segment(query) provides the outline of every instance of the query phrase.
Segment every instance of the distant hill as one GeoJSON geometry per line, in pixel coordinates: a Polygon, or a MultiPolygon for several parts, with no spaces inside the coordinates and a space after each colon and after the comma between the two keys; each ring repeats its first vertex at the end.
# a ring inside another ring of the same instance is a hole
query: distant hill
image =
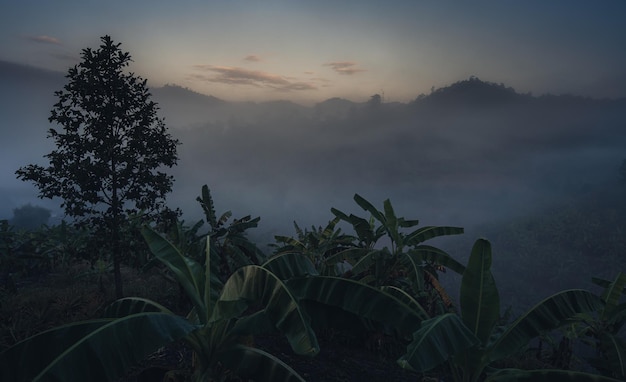
{"type": "Polygon", "coordinates": [[[430,95],[418,97],[413,104],[438,104],[448,106],[470,107],[483,106],[499,106],[509,103],[530,101],[533,97],[529,94],[519,94],[511,87],[507,87],[503,84],[498,84],[481,80],[473,76],[468,79],[460,81],[448,86],[434,90],[430,95]]]}

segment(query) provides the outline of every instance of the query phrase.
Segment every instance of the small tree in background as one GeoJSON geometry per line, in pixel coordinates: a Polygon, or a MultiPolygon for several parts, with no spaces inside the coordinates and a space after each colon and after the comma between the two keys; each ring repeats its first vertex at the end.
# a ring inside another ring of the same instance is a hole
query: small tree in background
{"type": "Polygon", "coordinates": [[[173,178],[160,170],[164,167],[171,167],[177,164],[176,146],[180,143],[168,133],[164,123],[157,115],[158,106],[151,101],[146,80],[124,71],[131,61],[130,53],[120,50],[120,43],[114,43],[109,36],[104,36],[99,50],[83,49],[81,63],[69,69],[68,82],[61,91],[54,92],[59,101],[54,105],[49,121],[58,123],[63,129],[49,129],[49,138],[54,139],[57,149],[44,156],[50,160],[49,166],[29,165],[16,171],[18,179],[33,181],[39,189],[39,198],[60,197],[66,214],[93,229],[97,236],[106,238],[106,247],[113,257],[116,295],[121,298],[123,294],[120,270],[122,242],[121,238],[122,228],[131,217],[142,212],[145,219],[153,219],[159,214],[167,210],[164,197],[172,190],[173,178]]]}
{"type": "Polygon", "coordinates": [[[19,228],[29,229],[30,230],[40,228],[42,225],[47,224],[51,216],[51,211],[41,206],[34,206],[29,203],[18,208],[13,209],[13,217],[11,220],[11,224],[19,228]]]}

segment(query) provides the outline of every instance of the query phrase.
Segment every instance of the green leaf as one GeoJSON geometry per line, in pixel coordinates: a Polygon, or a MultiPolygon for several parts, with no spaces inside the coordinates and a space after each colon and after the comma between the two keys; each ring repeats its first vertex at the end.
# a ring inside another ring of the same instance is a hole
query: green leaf
{"type": "Polygon", "coordinates": [[[287,287],[279,278],[270,271],[260,266],[250,265],[239,269],[229,278],[225,284],[212,316],[211,322],[235,318],[242,314],[249,304],[264,306],[267,315],[281,333],[285,334],[294,351],[299,354],[308,355],[315,355],[319,350],[317,339],[310,326],[309,319],[287,287]]]}
{"type": "Polygon", "coordinates": [[[407,353],[398,360],[398,364],[404,368],[409,368],[420,372],[424,372],[433,369],[447,360],[454,355],[480,343],[480,340],[474,336],[471,330],[466,327],[457,315],[451,313],[447,313],[428,320],[423,321],[419,329],[413,335],[413,341],[407,346],[407,353]]]}
{"type": "Polygon", "coordinates": [[[465,266],[457,261],[444,251],[435,247],[430,246],[426,245],[420,245],[412,249],[407,252],[417,255],[422,261],[427,262],[431,262],[445,267],[461,275],[465,272],[465,266]]]}
{"type": "Polygon", "coordinates": [[[403,336],[412,334],[418,328],[421,321],[430,318],[422,311],[417,311],[397,298],[378,289],[353,280],[327,276],[315,276],[288,280],[287,285],[299,300],[311,300],[326,305],[337,307],[345,311],[355,314],[360,317],[383,323],[396,330],[403,336]]]}
{"type": "Polygon", "coordinates": [[[413,285],[415,291],[422,291],[424,287],[424,277],[422,265],[423,263],[421,259],[412,252],[402,252],[397,254],[399,263],[408,269],[408,276],[410,281],[413,285]]]}
{"type": "Polygon", "coordinates": [[[367,211],[377,220],[384,225],[386,225],[386,220],[384,215],[379,211],[369,202],[358,194],[355,194],[354,197],[355,202],[362,208],[367,211]]]}
{"type": "Polygon", "coordinates": [[[201,190],[202,196],[196,199],[200,204],[205,214],[207,221],[213,229],[217,228],[218,224],[214,207],[213,201],[211,197],[210,191],[207,185],[203,185],[201,190]]]}
{"type": "Polygon", "coordinates": [[[461,281],[460,299],[461,315],[464,323],[472,332],[477,337],[481,340],[483,344],[486,344],[493,328],[499,318],[500,310],[500,303],[498,291],[494,279],[490,270],[492,260],[491,253],[491,246],[488,240],[478,239],[474,245],[461,281]]]}
{"type": "Polygon", "coordinates": [[[626,286],[626,274],[619,272],[614,281],[607,287],[602,295],[602,299],[605,301],[606,305],[602,312],[601,317],[602,320],[606,320],[616,308],[620,302],[620,298],[622,295],[626,286]]]}
{"type": "Polygon", "coordinates": [[[2,353],[0,359],[0,375],[3,381],[41,380],[74,381],[109,381],[121,377],[129,367],[135,364],[160,347],[184,337],[197,328],[182,318],[166,313],[146,312],[115,319],[107,319],[82,322],[68,325],[46,331],[19,343],[2,353]]]}
{"type": "Polygon", "coordinates": [[[495,341],[490,347],[487,356],[489,361],[494,361],[515,354],[532,339],[542,334],[558,328],[569,322],[572,318],[581,313],[597,311],[603,308],[604,304],[601,298],[585,290],[566,290],[555,294],[543,300],[511,324],[495,341]]]}
{"type": "Polygon", "coordinates": [[[401,217],[399,218],[398,219],[398,223],[400,227],[405,228],[410,228],[419,225],[419,220],[407,220],[401,217]]]}
{"type": "Polygon", "coordinates": [[[368,270],[375,264],[377,260],[385,256],[390,255],[389,252],[384,249],[380,250],[376,250],[370,251],[363,256],[353,265],[352,272],[355,274],[359,274],[368,270]]]}
{"type": "Polygon", "coordinates": [[[338,218],[347,222],[350,222],[348,215],[341,211],[335,208],[331,208],[331,213],[332,213],[338,218]]]}
{"type": "Polygon", "coordinates": [[[384,211],[385,221],[384,225],[387,232],[390,238],[399,246],[403,246],[404,244],[401,239],[398,229],[399,229],[399,223],[389,199],[386,199],[383,204],[384,204],[384,211]]]}
{"type": "Polygon", "coordinates": [[[283,253],[274,256],[267,260],[262,266],[263,267],[269,270],[276,275],[279,279],[284,280],[295,277],[299,277],[311,275],[317,275],[318,273],[312,262],[305,256],[301,254],[289,252],[290,253],[283,253]]]}
{"type": "Polygon", "coordinates": [[[460,227],[438,226],[426,226],[418,229],[407,235],[407,237],[405,241],[407,245],[417,245],[425,241],[436,237],[452,235],[462,234],[464,233],[464,229],[460,227]]]}
{"type": "Polygon", "coordinates": [[[428,314],[419,303],[415,298],[405,291],[401,289],[394,286],[380,286],[381,291],[389,294],[398,299],[415,311],[422,317],[428,317],[428,314]]]}
{"type": "Polygon", "coordinates": [[[195,306],[200,322],[205,323],[208,321],[208,311],[209,307],[205,306],[204,291],[206,281],[205,274],[205,270],[199,263],[183,254],[170,242],[166,238],[149,227],[146,226],[142,228],[141,232],[155,257],[170,269],[173,273],[176,279],[181,285],[195,306]]]}
{"type": "Polygon", "coordinates": [[[103,318],[119,318],[138,313],[147,312],[159,312],[173,314],[170,310],[155,302],[148,299],[135,297],[130,297],[121,299],[115,301],[106,308],[103,314],[103,318]]]}
{"type": "Polygon", "coordinates": [[[246,379],[251,378],[258,381],[297,382],[304,382],[305,381],[298,373],[285,363],[273,355],[259,349],[240,345],[236,345],[229,348],[225,351],[219,353],[218,357],[228,368],[234,371],[237,375],[246,379]]]}
{"type": "Polygon", "coordinates": [[[591,382],[619,382],[619,380],[598,375],[588,373],[564,370],[554,370],[550,369],[534,370],[502,369],[488,376],[486,382],[521,382],[525,381],[532,382],[591,382]]]}

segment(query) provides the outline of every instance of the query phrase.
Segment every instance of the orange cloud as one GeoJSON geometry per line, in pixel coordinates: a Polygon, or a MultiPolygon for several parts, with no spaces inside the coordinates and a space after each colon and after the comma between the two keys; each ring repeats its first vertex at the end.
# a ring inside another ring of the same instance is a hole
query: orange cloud
{"type": "Polygon", "coordinates": [[[45,35],[40,35],[38,36],[29,36],[28,39],[35,42],[51,44],[61,45],[61,41],[57,38],[45,35]]]}
{"type": "Polygon", "coordinates": [[[205,81],[235,85],[244,85],[258,87],[265,87],[281,91],[302,90],[315,90],[318,88],[310,83],[295,81],[282,76],[266,72],[249,70],[243,68],[226,66],[202,65],[194,65],[195,69],[204,72],[201,74],[195,74],[191,77],[205,81]]]}
{"type": "Polygon", "coordinates": [[[360,72],[367,71],[357,67],[357,63],[349,61],[343,61],[341,62],[332,62],[324,64],[324,66],[328,66],[332,68],[336,73],[343,75],[351,75],[360,72]]]}

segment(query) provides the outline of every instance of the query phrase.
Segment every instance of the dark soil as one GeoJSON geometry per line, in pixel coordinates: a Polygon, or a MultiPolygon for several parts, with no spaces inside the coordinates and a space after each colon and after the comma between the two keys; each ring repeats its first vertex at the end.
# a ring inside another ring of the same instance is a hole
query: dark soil
{"type": "Polygon", "coordinates": [[[265,350],[276,356],[286,363],[301,375],[305,380],[313,382],[332,382],[336,381],[347,382],[376,381],[385,382],[420,381],[423,375],[403,369],[395,362],[400,355],[400,344],[390,343],[391,340],[382,338],[373,334],[371,338],[357,339],[346,339],[330,333],[321,333],[318,337],[320,352],[314,357],[307,357],[299,356],[293,352],[282,336],[267,336],[255,339],[256,346],[265,350]]]}
{"type": "MultiPolygon", "coordinates": [[[[279,358],[297,372],[308,382],[356,382],[366,381],[375,382],[438,381],[439,379],[402,369],[396,362],[404,346],[394,343],[389,339],[372,334],[371,338],[357,339],[326,332],[318,336],[320,351],[315,357],[306,357],[295,354],[283,336],[276,334],[262,336],[254,338],[254,346],[264,350],[279,358]]],[[[168,370],[183,370],[180,379],[165,379],[169,382],[185,380],[183,373],[189,375],[191,352],[180,344],[175,344],[152,355],[118,382],[161,382],[168,370]]]]}

